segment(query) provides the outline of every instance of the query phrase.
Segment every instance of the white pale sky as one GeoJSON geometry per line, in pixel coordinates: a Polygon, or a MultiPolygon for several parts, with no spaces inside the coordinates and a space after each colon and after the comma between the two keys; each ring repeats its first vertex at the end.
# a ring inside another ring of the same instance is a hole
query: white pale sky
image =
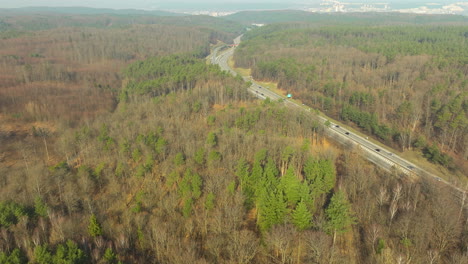
{"type": "Polygon", "coordinates": [[[146,8],[159,1],[149,0],[85,0],[0,0],[0,8],[14,8],[21,7],[44,6],[54,7],[75,6],[87,7],[104,8],[113,8],[117,9],[128,8],[146,8]]]}
{"type": "MultiPolygon", "coordinates": [[[[215,3],[218,5],[224,2],[227,3],[249,3],[253,2],[257,3],[280,2],[288,2],[288,1],[272,0],[256,0],[252,1],[246,0],[206,0],[202,1],[192,0],[181,0],[175,1],[167,0],[163,1],[153,0],[0,0],[0,8],[13,8],[20,7],[43,6],[55,7],[74,6],[87,7],[120,9],[129,8],[156,8],[161,5],[166,5],[169,3],[188,3],[193,4],[202,2],[203,3],[215,3]]],[[[289,1],[291,2],[298,2],[296,1],[289,1]]]]}
{"type": "MultiPolygon", "coordinates": [[[[212,3],[218,6],[222,6],[224,4],[244,4],[255,3],[253,4],[268,3],[295,4],[304,4],[321,2],[321,0],[241,0],[173,0],[0,0],[0,8],[10,8],[40,6],[58,7],[71,6],[120,9],[158,9],[166,7],[175,3],[186,3],[192,6],[196,5],[196,3],[202,3],[206,6],[207,3],[212,3]]],[[[456,0],[338,0],[342,2],[358,2],[377,3],[386,2],[427,3],[439,3],[456,2],[456,0]]]]}

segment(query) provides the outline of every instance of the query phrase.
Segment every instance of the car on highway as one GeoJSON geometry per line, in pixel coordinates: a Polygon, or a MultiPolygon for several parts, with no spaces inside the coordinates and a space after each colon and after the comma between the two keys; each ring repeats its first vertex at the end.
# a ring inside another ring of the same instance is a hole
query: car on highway
{"type": "Polygon", "coordinates": [[[382,151],[378,148],[376,148],[375,151],[379,152],[382,151]]]}
{"type": "Polygon", "coordinates": [[[349,132],[345,132],[346,135],[350,135],[350,133],[349,132]]]}
{"type": "Polygon", "coordinates": [[[411,170],[414,169],[414,166],[410,165],[408,165],[407,168],[411,170]]]}
{"type": "Polygon", "coordinates": [[[335,125],[336,129],[337,128],[341,127],[339,125],[335,125]]]}

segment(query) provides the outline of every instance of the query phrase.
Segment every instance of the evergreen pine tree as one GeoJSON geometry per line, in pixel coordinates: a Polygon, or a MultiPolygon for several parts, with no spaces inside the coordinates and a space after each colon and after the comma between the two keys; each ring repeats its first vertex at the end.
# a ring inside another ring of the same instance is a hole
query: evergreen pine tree
{"type": "Polygon", "coordinates": [[[313,158],[309,158],[305,163],[303,169],[305,178],[312,184],[316,182],[319,174],[319,170],[317,161],[313,158]]]}
{"type": "Polygon", "coordinates": [[[8,256],[8,254],[4,252],[0,252],[0,263],[3,264],[24,264],[28,263],[28,261],[25,255],[17,248],[15,248],[8,256]]]}
{"type": "Polygon", "coordinates": [[[77,244],[70,240],[69,240],[64,244],[60,244],[57,248],[55,255],[53,257],[53,263],[67,263],[82,264],[86,263],[86,256],[82,250],[78,248],[77,244]]]}
{"type": "Polygon", "coordinates": [[[194,157],[194,160],[198,165],[203,166],[205,163],[205,149],[203,148],[201,148],[197,150],[194,157]]]}
{"type": "Polygon", "coordinates": [[[327,159],[328,160],[320,160],[319,163],[320,172],[322,183],[322,192],[324,193],[328,193],[334,187],[336,178],[336,174],[334,165],[332,161],[327,159]]]}
{"type": "Polygon", "coordinates": [[[183,153],[180,152],[176,154],[174,158],[174,163],[176,166],[180,166],[184,164],[185,162],[185,157],[183,153]]]}
{"type": "Polygon", "coordinates": [[[336,238],[336,234],[339,234],[347,232],[351,226],[355,223],[355,219],[351,211],[350,205],[345,196],[343,192],[339,191],[332,196],[330,203],[325,211],[327,222],[325,228],[328,234],[333,234],[333,243],[336,238]]]}
{"type": "Polygon", "coordinates": [[[305,177],[310,184],[311,192],[312,190],[312,195],[317,196],[329,192],[334,186],[336,178],[336,174],[335,169],[333,163],[329,160],[320,160],[310,159],[306,161],[304,167],[304,171],[305,177]]]}
{"type": "Polygon", "coordinates": [[[287,170],[285,174],[281,179],[281,188],[284,192],[287,201],[290,206],[293,206],[297,204],[297,203],[301,198],[301,184],[299,180],[295,175],[293,167],[292,166],[287,169],[287,170]]]}
{"type": "Polygon", "coordinates": [[[259,150],[255,155],[255,159],[254,162],[257,163],[261,164],[259,165],[264,165],[265,160],[266,162],[267,154],[267,149],[263,149],[259,150]]]}
{"type": "Polygon", "coordinates": [[[265,231],[269,230],[273,225],[280,224],[284,222],[287,211],[287,205],[282,192],[278,191],[272,192],[268,192],[264,190],[261,194],[259,198],[259,212],[257,221],[261,231],[265,231]]]}
{"type": "Polygon", "coordinates": [[[263,168],[260,163],[261,162],[255,162],[252,168],[252,172],[249,180],[252,184],[254,197],[255,197],[257,200],[262,190],[261,186],[263,186],[262,182],[261,184],[263,172],[263,168]]]}
{"type": "Polygon", "coordinates": [[[46,204],[43,202],[42,198],[38,196],[38,197],[35,198],[34,210],[35,210],[36,215],[43,217],[45,217],[48,215],[47,208],[46,204]]]}
{"type": "Polygon", "coordinates": [[[202,183],[203,185],[202,179],[198,173],[194,173],[193,175],[192,173],[191,184],[192,194],[193,198],[197,199],[201,196],[202,192],[202,183]]]}
{"type": "Polygon", "coordinates": [[[241,187],[242,191],[247,185],[250,185],[249,178],[249,166],[245,159],[243,158],[241,158],[238,162],[235,175],[239,178],[239,180],[241,187]]]}
{"type": "Polygon", "coordinates": [[[103,262],[107,264],[113,264],[117,263],[117,256],[113,251],[111,248],[107,248],[102,259],[103,259],[103,262]]]}
{"type": "Polygon", "coordinates": [[[250,174],[249,169],[249,164],[244,160],[246,159],[242,158],[238,162],[236,170],[236,174],[239,179],[240,185],[242,192],[245,196],[245,203],[247,207],[251,207],[253,205],[255,192],[255,184],[256,184],[250,174]]]}
{"type": "Polygon", "coordinates": [[[300,196],[300,200],[301,200],[305,203],[307,207],[311,212],[313,214],[315,211],[315,202],[314,198],[311,194],[311,191],[307,182],[305,181],[302,183],[301,184],[299,190],[300,196]]]}
{"type": "Polygon", "coordinates": [[[210,132],[207,137],[206,142],[206,144],[210,147],[215,147],[217,145],[218,141],[218,139],[216,133],[212,132],[210,132]]]}
{"type": "Polygon", "coordinates": [[[53,258],[52,257],[52,253],[49,251],[48,246],[47,244],[43,245],[38,245],[34,250],[34,255],[35,263],[42,264],[47,264],[52,263],[53,258]]]}
{"type": "Polygon", "coordinates": [[[302,200],[301,200],[296,207],[292,214],[292,222],[296,227],[299,230],[304,230],[310,228],[312,225],[311,221],[312,219],[312,214],[308,209],[306,203],[302,200]]]}
{"type": "Polygon", "coordinates": [[[267,164],[266,164],[263,172],[263,176],[261,182],[261,183],[265,189],[272,191],[277,187],[279,182],[278,177],[279,171],[276,166],[276,164],[273,159],[269,158],[267,164]]]}
{"type": "Polygon", "coordinates": [[[213,192],[211,192],[206,196],[205,203],[205,209],[209,211],[213,209],[215,205],[215,194],[214,196],[213,192]]]}
{"type": "Polygon", "coordinates": [[[93,213],[90,218],[90,222],[88,226],[88,232],[90,236],[94,237],[101,236],[102,234],[102,228],[95,215],[93,213]]]}
{"type": "Polygon", "coordinates": [[[193,200],[192,198],[189,198],[185,200],[184,203],[182,210],[183,215],[185,218],[189,218],[190,217],[192,212],[193,200]]]}
{"type": "Polygon", "coordinates": [[[284,197],[283,192],[277,191],[274,194],[274,199],[275,215],[274,224],[280,224],[284,223],[286,215],[288,214],[288,211],[287,204],[284,197]]]}

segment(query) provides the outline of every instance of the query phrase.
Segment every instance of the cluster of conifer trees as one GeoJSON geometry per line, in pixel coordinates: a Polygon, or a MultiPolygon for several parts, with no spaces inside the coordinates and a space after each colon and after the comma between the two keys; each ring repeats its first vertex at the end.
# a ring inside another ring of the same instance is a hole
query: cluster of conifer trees
{"type": "MultiPolygon", "coordinates": [[[[31,133],[25,135],[12,148],[8,162],[0,155],[0,263],[16,264],[31,263],[346,263],[466,263],[468,234],[465,212],[450,188],[444,188],[424,178],[410,181],[395,171],[382,171],[362,159],[358,149],[339,149],[329,143],[323,134],[324,129],[312,114],[290,109],[282,103],[269,100],[259,101],[249,95],[244,81],[224,73],[201,58],[197,45],[186,44],[167,48],[166,53],[179,49],[179,54],[146,59],[130,63],[122,75],[122,89],[118,89],[120,96],[114,110],[77,124],[75,128],[65,127],[50,131],[43,127],[31,126],[31,133]]],[[[350,105],[361,111],[372,109],[380,97],[368,91],[357,91],[349,94],[350,105]]],[[[200,41],[208,45],[214,35],[194,29],[194,35],[201,34],[200,41]]],[[[332,94],[342,86],[328,83],[323,87],[332,94]]],[[[435,159],[442,159],[440,152],[432,148],[426,153],[435,159]]],[[[465,104],[455,99],[448,110],[454,111],[465,104]]],[[[398,113],[404,118],[412,106],[402,105],[398,113]]],[[[300,69],[302,63],[284,60],[300,69]]],[[[332,110],[335,104],[331,97],[321,96],[328,99],[332,110]]],[[[99,37],[85,34],[82,40],[99,37]]],[[[322,66],[308,68],[318,73],[322,66]]],[[[6,143],[5,135],[0,133],[0,140],[6,143]]],[[[38,88],[33,80],[29,87],[38,88]]],[[[320,100],[314,94],[309,98],[320,100]]]]}
{"type": "Polygon", "coordinates": [[[468,154],[466,139],[468,126],[467,67],[468,56],[466,47],[467,27],[454,25],[434,26],[385,26],[319,26],[315,24],[297,23],[270,25],[248,32],[235,55],[235,61],[238,66],[252,69],[252,75],[255,79],[277,82],[279,88],[294,94],[296,98],[344,121],[349,121],[383,141],[405,150],[415,149],[427,153],[438,152],[441,158],[426,155],[429,160],[451,169],[458,167],[464,168],[468,154]]]}

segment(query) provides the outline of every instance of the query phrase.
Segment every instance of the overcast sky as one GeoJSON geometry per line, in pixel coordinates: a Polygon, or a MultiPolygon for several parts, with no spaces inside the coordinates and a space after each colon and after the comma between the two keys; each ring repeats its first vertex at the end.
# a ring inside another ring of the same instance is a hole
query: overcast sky
{"type": "Polygon", "coordinates": [[[0,8],[30,7],[33,6],[49,6],[53,7],[74,6],[92,7],[107,8],[114,8],[118,9],[125,8],[147,8],[152,5],[158,2],[153,0],[0,0],[0,8]]]}
{"type": "MultiPolygon", "coordinates": [[[[260,0],[181,0],[121,0],[0,0],[0,8],[13,8],[20,7],[43,6],[59,7],[68,6],[75,6],[120,9],[130,8],[137,9],[163,9],[174,5],[173,2],[184,2],[188,3],[192,6],[197,3],[203,2],[204,3],[212,3],[218,6],[222,6],[224,2],[232,4],[235,3],[279,3],[287,5],[288,1],[291,4],[310,3],[314,3],[321,2],[321,0],[260,0]]],[[[424,3],[426,2],[431,3],[435,2],[438,3],[457,2],[454,0],[339,0],[343,2],[366,2],[370,3],[375,2],[409,2],[424,3]]]]}
{"type": "MultiPolygon", "coordinates": [[[[220,4],[224,2],[229,3],[249,3],[254,2],[258,3],[277,2],[281,0],[256,0],[252,1],[246,0],[204,0],[200,1],[194,0],[167,0],[163,1],[153,0],[0,0],[0,8],[30,7],[33,6],[49,6],[53,7],[72,6],[95,7],[100,8],[113,8],[117,9],[130,8],[156,8],[159,6],[167,6],[168,3],[183,2],[194,4],[198,2],[208,3],[210,2],[220,4]]],[[[288,2],[288,1],[280,1],[282,2],[288,2]]],[[[292,2],[296,1],[289,1],[292,2]]]]}

